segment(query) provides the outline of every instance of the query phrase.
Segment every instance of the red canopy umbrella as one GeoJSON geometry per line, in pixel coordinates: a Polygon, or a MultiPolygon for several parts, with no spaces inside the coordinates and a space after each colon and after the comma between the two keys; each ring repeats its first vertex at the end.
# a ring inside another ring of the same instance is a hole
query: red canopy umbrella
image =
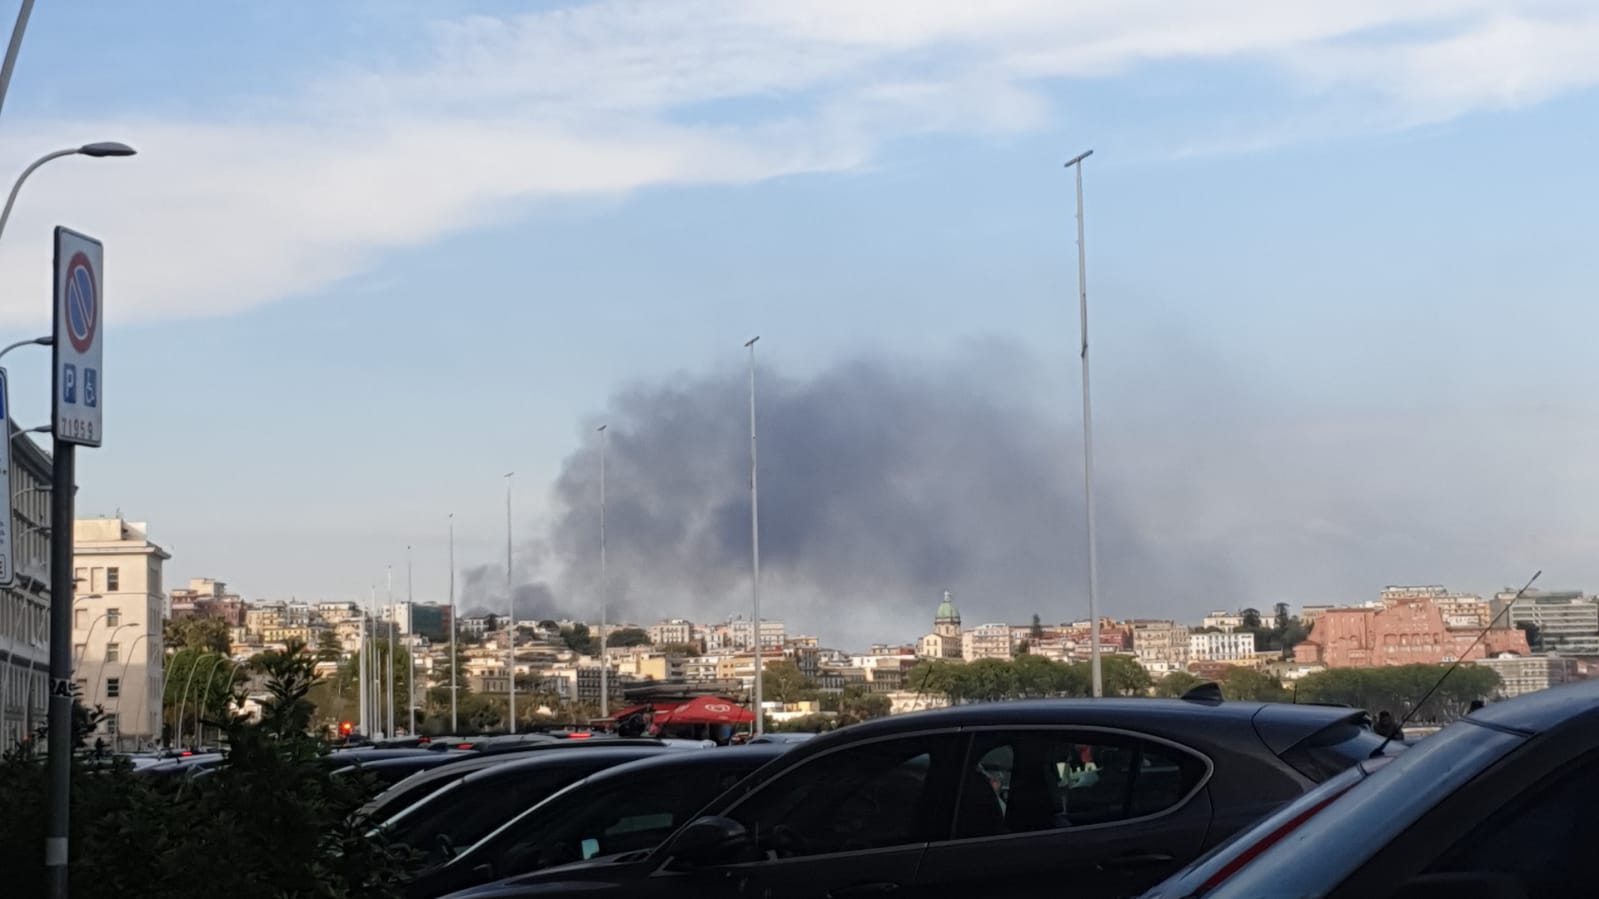
{"type": "Polygon", "coordinates": [[[700,696],[680,705],[668,712],[658,712],[655,717],[656,724],[665,723],[676,725],[720,724],[739,724],[752,722],[755,716],[747,709],[730,700],[714,696],[700,696]]]}

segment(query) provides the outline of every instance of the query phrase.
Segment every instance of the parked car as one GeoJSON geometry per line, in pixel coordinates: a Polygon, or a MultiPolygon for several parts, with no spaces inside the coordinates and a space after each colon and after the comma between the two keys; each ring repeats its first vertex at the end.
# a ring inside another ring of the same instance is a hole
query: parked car
{"type": "Polygon", "coordinates": [[[385,821],[373,834],[422,852],[426,858],[424,869],[447,860],[460,850],[470,846],[516,814],[540,802],[558,790],[597,771],[654,754],[681,751],[658,746],[596,746],[585,751],[535,752],[455,777],[385,821]]]}
{"type": "MultiPolygon", "coordinates": [[[[665,748],[667,744],[655,740],[642,739],[622,741],[568,741],[562,740],[530,741],[514,744],[499,744],[485,749],[453,751],[451,760],[446,764],[429,769],[419,770],[399,780],[371,800],[359,813],[374,823],[381,823],[448,783],[470,773],[524,757],[530,752],[561,751],[586,751],[602,747],[646,747],[665,748]]],[[[402,766],[410,761],[391,760],[368,763],[365,768],[385,768],[391,765],[402,766]]],[[[345,773],[356,773],[353,768],[345,773]]]]}
{"type": "Polygon", "coordinates": [[[791,744],[805,742],[815,737],[813,733],[790,732],[784,733],[773,733],[767,732],[748,740],[748,744],[791,744]]]}
{"type": "Polygon", "coordinates": [[[910,897],[1120,897],[1152,885],[1238,830],[1374,753],[1382,742],[1357,709],[1201,700],[1060,700],[971,705],[881,719],[834,731],[793,747],[773,764],[722,796],[651,852],[557,867],[460,894],[475,897],[578,895],[609,888],[629,897],[843,897],[894,894],[910,897]]]}
{"type": "Polygon", "coordinates": [[[513,818],[442,865],[420,876],[408,886],[407,896],[425,899],[470,886],[582,860],[652,849],[716,797],[748,775],[782,755],[788,745],[768,744],[656,755],[597,772],[573,784],[513,818]]]}
{"type": "Polygon", "coordinates": [[[478,753],[454,750],[440,752],[426,751],[414,753],[409,752],[365,759],[328,759],[335,765],[342,761],[347,763],[334,769],[335,776],[344,777],[364,776],[372,779],[385,791],[414,774],[440,768],[462,761],[481,757],[478,753]]]}
{"type": "Polygon", "coordinates": [[[1387,765],[1364,765],[1263,821],[1221,849],[1146,893],[1148,899],[1233,899],[1264,896],[1417,899],[1446,896],[1461,899],[1561,899],[1597,894],[1589,855],[1599,843],[1599,725],[1599,680],[1540,691],[1488,706],[1444,728],[1387,765]]]}

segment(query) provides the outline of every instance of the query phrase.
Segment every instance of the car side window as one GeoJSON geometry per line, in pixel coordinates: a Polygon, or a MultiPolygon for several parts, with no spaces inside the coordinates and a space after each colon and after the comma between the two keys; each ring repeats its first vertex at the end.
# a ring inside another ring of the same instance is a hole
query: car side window
{"type": "Polygon", "coordinates": [[[945,764],[959,745],[955,736],[939,735],[879,741],[850,747],[816,757],[782,774],[729,813],[754,836],[759,853],[768,858],[787,858],[892,847],[928,841],[938,799],[932,788],[934,767],[945,764]]]}
{"type": "Polygon", "coordinates": [[[1592,754],[1521,796],[1513,805],[1498,811],[1429,867],[1429,873],[1488,872],[1516,876],[1528,897],[1576,897],[1593,895],[1593,874],[1588,855],[1599,842],[1599,821],[1591,812],[1599,803],[1599,754],[1592,754]]]}
{"type": "Polygon", "coordinates": [[[1030,832],[1108,823],[1151,815],[1171,809],[1188,796],[1205,772],[1205,762],[1192,754],[1158,743],[1129,736],[1059,730],[1027,730],[976,734],[967,765],[961,773],[956,811],[955,837],[959,839],[1030,832]]]}

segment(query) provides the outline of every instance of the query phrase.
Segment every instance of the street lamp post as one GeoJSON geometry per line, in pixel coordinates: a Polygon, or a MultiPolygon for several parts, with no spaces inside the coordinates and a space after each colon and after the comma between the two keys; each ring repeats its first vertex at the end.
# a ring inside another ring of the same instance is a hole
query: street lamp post
{"type": "MultiPolygon", "coordinates": [[[[71,539],[52,539],[50,549],[50,575],[52,598],[50,617],[50,699],[48,717],[48,797],[46,805],[45,865],[49,899],[69,899],[68,876],[73,704],[68,686],[72,679],[72,604],[65,600],[73,594],[73,548],[71,539]]],[[[74,519],[75,445],[56,434],[53,439],[51,483],[59,488],[52,491],[50,518],[64,531],[74,519]]],[[[130,156],[136,151],[124,143],[100,142],[48,153],[25,168],[13,186],[0,217],[0,235],[4,229],[23,183],[35,170],[54,159],[72,155],[82,155],[96,158],[130,156]]],[[[17,36],[7,58],[14,59],[17,36]]]]}
{"type": "Polygon", "coordinates": [[[1093,491],[1094,481],[1088,326],[1088,318],[1082,175],[1082,162],[1094,152],[1089,149],[1065,163],[1065,167],[1072,168],[1075,174],[1080,326],[1080,348],[1084,442],[1085,509],[1087,529],[1088,585],[1091,650],[1090,658],[1092,695],[1099,698],[1103,694],[1098,603],[1097,550],[1093,491]]]}
{"type": "Polygon", "coordinates": [[[455,596],[454,527],[453,527],[454,513],[449,513],[449,603],[450,625],[450,699],[451,735],[458,733],[457,710],[457,695],[459,686],[457,682],[457,640],[458,622],[456,617],[455,596]]]}
{"type": "Polygon", "coordinates": [[[63,148],[43,155],[26,167],[15,181],[4,207],[0,212],[0,236],[2,236],[20,190],[24,183],[37,169],[54,160],[70,156],[80,155],[95,158],[135,156],[136,151],[128,145],[118,142],[105,141],[86,144],[73,148],[63,148]]]}
{"type": "Polygon", "coordinates": [[[607,649],[608,587],[606,563],[606,530],[605,526],[606,504],[606,459],[608,440],[608,425],[601,425],[597,430],[600,436],[600,513],[599,517],[600,537],[599,551],[600,575],[600,718],[608,718],[608,660],[607,649]]]}
{"type": "Polygon", "coordinates": [[[507,622],[508,700],[508,733],[516,733],[515,639],[516,635],[514,611],[513,563],[512,550],[512,488],[514,472],[509,472],[504,476],[506,481],[506,552],[507,622]]]}
{"type": "Polygon", "coordinates": [[[393,591],[393,575],[392,565],[387,567],[387,597],[389,622],[387,648],[388,655],[387,714],[385,736],[392,740],[395,735],[395,684],[396,664],[395,653],[395,611],[393,591]]]}
{"type": "MultiPolygon", "coordinates": [[[[148,660],[142,667],[144,682],[140,691],[139,709],[136,713],[136,719],[140,719],[140,726],[143,727],[143,716],[147,707],[147,699],[149,691],[148,660]]],[[[133,649],[149,636],[147,632],[140,635],[130,646],[128,655],[123,664],[123,668],[118,678],[119,686],[125,686],[127,682],[127,674],[134,656],[133,649]]],[[[122,734],[122,721],[119,713],[118,723],[118,736],[119,741],[122,734]]]]}
{"type": "MultiPolygon", "coordinates": [[[[408,673],[406,694],[409,712],[408,727],[408,737],[414,737],[416,733],[416,707],[414,694],[416,663],[414,652],[408,650],[408,673]]],[[[411,548],[408,544],[406,551],[408,629],[413,636],[415,631],[414,614],[413,572],[411,548]]],[[[411,643],[414,647],[414,638],[411,643]]]]}
{"type": "Polygon", "coordinates": [[[753,732],[758,735],[764,732],[761,634],[759,549],[758,476],[756,426],[755,373],[755,343],[760,339],[757,335],[744,344],[749,351],[750,458],[751,462],[750,483],[751,498],[752,570],[752,635],[754,671],[753,698],[754,723],[753,732]]]}
{"type": "MultiPolygon", "coordinates": [[[[103,682],[103,677],[105,664],[108,660],[105,652],[102,652],[102,658],[98,666],[94,690],[89,699],[91,703],[97,700],[103,682]]],[[[141,624],[135,622],[120,625],[114,628],[107,640],[107,650],[111,646],[120,630],[130,627],[141,627],[141,624]]]]}

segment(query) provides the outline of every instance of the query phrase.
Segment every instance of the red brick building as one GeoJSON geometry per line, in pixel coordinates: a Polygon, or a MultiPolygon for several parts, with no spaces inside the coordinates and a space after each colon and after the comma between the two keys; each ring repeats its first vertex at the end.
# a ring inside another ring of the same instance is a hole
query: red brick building
{"type": "Polygon", "coordinates": [[[1327,610],[1318,616],[1306,640],[1294,647],[1294,661],[1304,664],[1321,664],[1330,668],[1445,663],[1459,659],[1476,660],[1501,652],[1530,653],[1524,631],[1513,628],[1494,628],[1474,646],[1481,630],[1448,627],[1436,602],[1428,598],[1401,599],[1384,608],[1344,608],[1327,610]]]}

